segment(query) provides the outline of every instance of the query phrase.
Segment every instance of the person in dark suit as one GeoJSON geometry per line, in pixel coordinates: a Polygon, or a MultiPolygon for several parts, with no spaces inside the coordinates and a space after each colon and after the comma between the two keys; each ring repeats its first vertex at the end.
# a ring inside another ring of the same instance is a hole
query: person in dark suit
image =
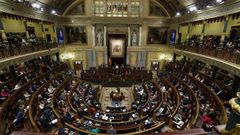
{"type": "Polygon", "coordinates": [[[106,134],[112,134],[110,135],[117,134],[117,131],[113,128],[112,124],[110,127],[106,132],[106,134]]]}

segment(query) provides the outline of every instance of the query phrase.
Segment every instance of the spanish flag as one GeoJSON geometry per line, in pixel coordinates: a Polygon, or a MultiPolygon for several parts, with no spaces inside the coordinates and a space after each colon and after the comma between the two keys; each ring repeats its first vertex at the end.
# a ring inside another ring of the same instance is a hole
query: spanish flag
{"type": "Polygon", "coordinates": [[[110,56],[108,60],[110,67],[112,65],[112,61],[110,56]]]}

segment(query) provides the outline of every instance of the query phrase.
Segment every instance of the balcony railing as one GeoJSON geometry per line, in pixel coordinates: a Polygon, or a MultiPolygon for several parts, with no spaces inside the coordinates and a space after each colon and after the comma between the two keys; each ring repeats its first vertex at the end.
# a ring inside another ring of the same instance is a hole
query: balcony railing
{"type": "Polygon", "coordinates": [[[193,46],[176,46],[175,48],[180,50],[184,50],[187,51],[201,54],[209,56],[218,58],[224,60],[228,61],[233,63],[240,64],[240,54],[230,50],[229,48],[229,50],[225,50],[213,48],[201,48],[193,46]]]}
{"type": "Polygon", "coordinates": [[[34,52],[40,51],[48,49],[56,48],[59,46],[56,44],[52,44],[48,46],[46,45],[41,44],[37,45],[33,45],[29,46],[19,47],[0,48],[0,59],[6,58],[14,56],[21,55],[34,52]]]}

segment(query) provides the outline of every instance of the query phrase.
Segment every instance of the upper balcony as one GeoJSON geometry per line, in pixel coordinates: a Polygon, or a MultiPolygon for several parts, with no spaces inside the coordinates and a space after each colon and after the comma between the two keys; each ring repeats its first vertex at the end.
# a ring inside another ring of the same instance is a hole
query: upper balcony
{"type": "Polygon", "coordinates": [[[232,49],[224,49],[210,48],[204,47],[186,46],[176,46],[174,50],[174,54],[175,52],[176,54],[186,56],[190,58],[196,59],[205,63],[210,63],[208,64],[214,65],[229,72],[238,76],[240,76],[240,54],[237,50],[233,51],[232,49]]]}
{"type": "Polygon", "coordinates": [[[54,54],[58,52],[59,52],[58,45],[56,44],[47,45],[41,44],[35,44],[37,45],[24,46],[20,47],[20,46],[11,47],[7,47],[1,46],[0,49],[0,69],[5,67],[10,66],[17,63],[25,62],[25,61],[44,56],[54,54]]]}

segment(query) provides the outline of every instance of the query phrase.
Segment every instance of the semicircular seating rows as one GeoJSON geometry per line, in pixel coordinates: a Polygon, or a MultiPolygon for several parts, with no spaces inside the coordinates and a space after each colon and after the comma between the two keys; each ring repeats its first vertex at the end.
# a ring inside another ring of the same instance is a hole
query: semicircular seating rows
{"type": "MultiPolygon", "coordinates": [[[[104,134],[114,129],[117,133],[126,134],[158,133],[166,131],[174,131],[185,130],[195,128],[202,128],[206,131],[210,131],[214,125],[226,124],[227,118],[227,114],[222,99],[225,95],[221,93],[223,88],[216,80],[212,80],[201,70],[195,75],[184,72],[175,68],[160,74],[156,80],[149,80],[132,86],[134,100],[131,104],[131,109],[121,108],[118,111],[111,107],[109,113],[101,109],[102,103],[98,101],[99,95],[103,87],[80,79],[69,73],[66,64],[53,64],[50,70],[43,73],[37,73],[29,72],[27,76],[32,76],[26,79],[30,80],[23,85],[3,103],[2,110],[0,117],[1,123],[1,133],[5,134],[9,134],[15,131],[40,132],[62,134],[68,133],[81,134],[104,134]]],[[[187,66],[182,64],[182,67],[187,66]]]]}

